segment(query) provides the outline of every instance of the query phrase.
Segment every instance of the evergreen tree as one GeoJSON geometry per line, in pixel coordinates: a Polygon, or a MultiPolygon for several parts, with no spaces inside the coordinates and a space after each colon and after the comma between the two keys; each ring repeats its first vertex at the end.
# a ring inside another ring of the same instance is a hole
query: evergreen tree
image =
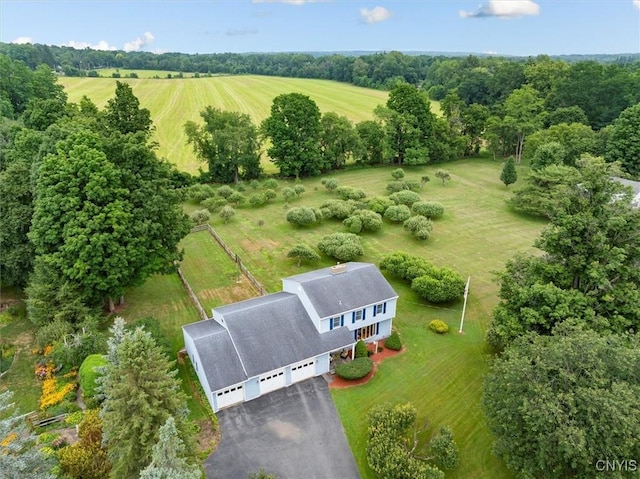
{"type": "Polygon", "coordinates": [[[517,173],[515,165],[515,162],[513,158],[509,158],[504,164],[500,177],[501,180],[505,185],[507,187],[511,184],[515,183],[517,180],[517,173]]]}
{"type": "Polygon", "coordinates": [[[119,479],[136,478],[142,469],[151,462],[153,445],[158,442],[160,429],[169,416],[173,416],[181,439],[185,442],[187,451],[193,451],[192,436],[187,421],[186,399],[176,378],[177,371],[172,370],[172,365],[157,345],[150,333],[141,328],[125,332],[117,346],[112,341],[109,346],[110,354],[115,349],[115,363],[111,362],[106,368],[106,373],[102,383],[102,391],[105,397],[102,408],[103,428],[104,439],[112,466],[111,477],[119,479]]]}
{"type": "Polygon", "coordinates": [[[36,436],[28,430],[25,417],[17,415],[13,403],[9,402],[14,394],[10,390],[0,394],[0,433],[0,476],[4,479],[54,479],[53,475],[49,472],[53,465],[50,459],[41,452],[36,446],[36,436]]]}
{"type": "Polygon", "coordinates": [[[153,446],[152,459],[151,463],[140,473],[140,479],[199,479],[201,474],[197,466],[188,463],[185,457],[185,446],[183,442],[180,438],[177,431],[174,418],[169,416],[164,425],[160,428],[158,443],[153,446]]]}

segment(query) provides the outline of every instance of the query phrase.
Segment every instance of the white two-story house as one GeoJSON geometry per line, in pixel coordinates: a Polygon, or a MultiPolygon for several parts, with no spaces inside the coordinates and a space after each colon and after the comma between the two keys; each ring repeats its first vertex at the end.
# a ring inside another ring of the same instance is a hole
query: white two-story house
{"type": "Polygon", "coordinates": [[[255,398],[267,393],[328,372],[332,353],[352,350],[359,339],[371,343],[390,336],[398,296],[374,264],[351,262],[293,276],[283,279],[283,291],[213,309],[213,318],[186,325],[183,329],[186,350],[214,411],[255,398]]]}

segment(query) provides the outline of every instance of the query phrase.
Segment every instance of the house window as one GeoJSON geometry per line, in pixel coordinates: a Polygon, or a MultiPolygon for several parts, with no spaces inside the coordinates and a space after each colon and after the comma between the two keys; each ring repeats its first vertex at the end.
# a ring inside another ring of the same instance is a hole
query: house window
{"type": "Polygon", "coordinates": [[[359,310],[354,312],[354,318],[356,321],[364,319],[363,318],[363,310],[359,310]]]}
{"type": "Polygon", "coordinates": [[[339,316],[331,318],[331,329],[335,329],[341,327],[341,318],[342,317],[339,316]]]}
{"type": "Polygon", "coordinates": [[[374,310],[374,315],[381,314],[385,311],[383,311],[384,306],[382,303],[380,304],[375,305],[374,310]]]}
{"type": "Polygon", "coordinates": [[[378,332],[379,323],[375,323],[364,327],[357,330],[355,336],[356,340],[365,340],[375,336],[378,332]]]}

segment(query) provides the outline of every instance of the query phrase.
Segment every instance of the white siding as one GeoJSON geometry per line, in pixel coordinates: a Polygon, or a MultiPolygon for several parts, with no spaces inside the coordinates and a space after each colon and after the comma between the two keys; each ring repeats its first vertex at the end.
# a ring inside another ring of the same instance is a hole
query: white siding
{"type": "Polygon", "coordinates": [[[244,401],[244,387],[242,383],[241,383],[224,390],[214,392],[213,394],[217,407],[216,411],[229,406],[240,403],[244,401]]]}

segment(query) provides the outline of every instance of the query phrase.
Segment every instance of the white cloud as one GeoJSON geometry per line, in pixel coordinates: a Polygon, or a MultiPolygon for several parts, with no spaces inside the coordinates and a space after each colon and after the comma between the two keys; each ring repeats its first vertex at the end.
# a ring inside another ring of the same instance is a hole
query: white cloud
{"type": "Polygon", "coordinates": [[[360,14],[363,21],[368,24],[371,24],[385,21],[391,17],[391,12],[385,8],[380,6],[377,6],[372,9],[363,8],[360,10],[360,14]]]}
{"type": "Polygon", "coordinates": [[[117,50],[117,47],[109,45],[107,41],[101,40],[96,44],[92,44],[88,42],[78,42],[73,40],[61,46],[66,46],[71,47],[77,49],[83,49],[90,48],[94,50],[98,50],[109,51],[117,50]]]}
{"type": "MultiPolygon", "coordinates": [[[[480,6],[476,11],[459,11],[460,17],[467,18],[496,17],[508,18],[519,17],[529,15],[538,15],[540,11],[540,6],[535,2],[531,0],[491,0],[486,4],[480,6]]],[[[636,2],[640,0],[633,0],[636,2]]]]}
{"type": "Polygon", "coordinates": [[[154,36],[149,32],[145,32],[143,37],[139,37],[132,41],[124,44],[123,49],[125,52],[138,51],[154,41],[154,36]]]}
{"type": "Polygon", "coordinates": [[[33,39],[34,38],[30,37],[22,36],[24,37],[19,37],[9,43],[18,44],[24,44],[33,43],[33,39]]]}
{"type": "Polygon", "coordinates": [[[634,6],[640,9],[640,0],[633,0],[633,4],[636,5],[634,6]]]}

